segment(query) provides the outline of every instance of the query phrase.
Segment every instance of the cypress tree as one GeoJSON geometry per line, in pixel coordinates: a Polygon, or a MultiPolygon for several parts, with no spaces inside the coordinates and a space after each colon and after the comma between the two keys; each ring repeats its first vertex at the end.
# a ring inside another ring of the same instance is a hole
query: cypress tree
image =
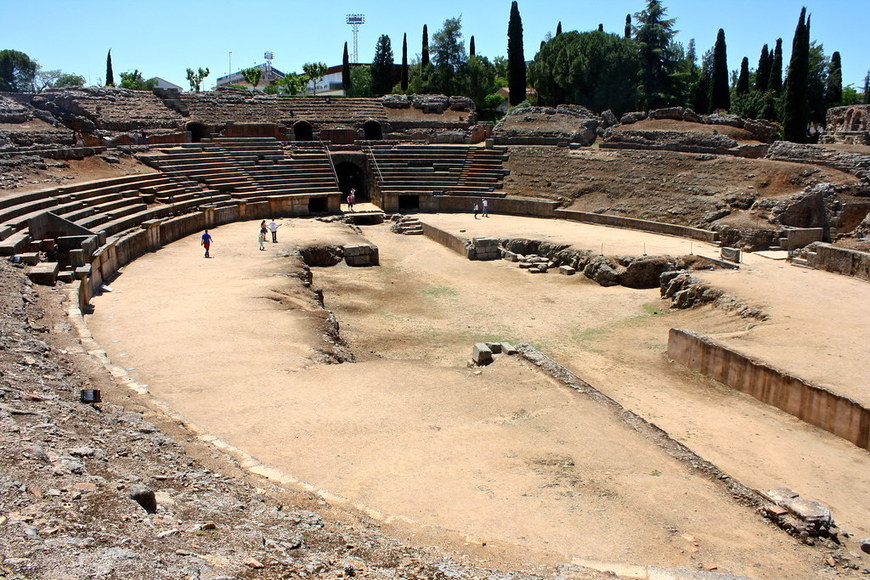
{"type": "Polygon", "coordinates": [[[598,31],[600,32],[604,32],[604,30],[603,23],[599,23],[598,27],[598,31]]]}
{"type": "Polygon", "coordinates": [[[865,76],[864,83],[863,104],[870,104],[870,71],[869,69],[865,76]]]}
{"type": "Polygon", "coordinates": [[[370,69],[372,78],[372,89],[376,96],[381,96],[390,93],[393,85],[394,61],[390,38],[386,35],[381,35],[376,45],[375,55],[370,69]]]}
{"type": "Polygon", "coordinates": [[[728,78],[727,55],[724,30],[719,28],[716,42],[714,47],[712,77],[711,110],[714,112],[720,109],[725,110],[730,109],[730,95],[728,78]]]}
{"type": "Polygon", "coordinates": [[[749,62],[747,56],[742,59],[740,71],[735,91],[737,95],[746,95],[749,91],[749,62]]]}
{"type": "Polygon", "coordinates": [[[839,52],[835,51],[832,55],[828,73],[826,89],[826,103],[828,107],[837,106],[841,104],[842,100],[842,72],[841,57],[839,52]]]}
{"type": "Polygon", "coordinates": [[[562,34],[562,24],[560,20],[557,25],[555,36],[560,36],[558,35],[562,34]]]}
{"type": "Polygon", "coordinates": [[[783,87],[782,82],[783,63],[782,46],[782,39],[778,38],[774,49],[769,80],[768,88],[772,90],[777,94],[781,92],[783,87]]]}
{"type": "Polygon", "coordinates": [[[113,73],[111,54],[111,48],[108,52],[107,56],[106,73],[105,86],[110,87],[114,87],[115,85],[113,73]]]}
{"type": "Polygon", "coordinates": [[[526,94],[526,66],[523,49],[523,34],[522,23],[516,0],[514,0],[511,7],[508,34],[508,63],[509,99],[511,107],[517,105],[525,100],[526,94]]]}
{"type": "Polygon", "coordinates": [[[632,27],[631,20],[631,15],[627,14],[625,19],[624,38],[629,39],[631,38],[632,27]]]}
{"type": "Polygon", "coordinates": [[[474,35],[470,37],[469,48],[469,56],[476,56],[476,52],[475,41],[474,35]]]}
{"type": "Polygon", "coordinates": [[[402,57],[401,79],[400,84],[402,91],[407,91],[409,79],[408,78],[408,68],[407,45],[407,33],[403,34],[402,57]]]}
{"type": "Polygon", "coordinates": [[[789,141],[801,143],[806,141],[806,135],[809,118],[809,109],[807,95],[807,90],[809,59],[808,29],[806,23],[806,7],[801,10],[793,41],[792,53],[784,88],[783,116],[782,121],[784,138],[789,141]]]}
{"type": "Polygon", "coordinates": [[[771,64],[770,55],[767,44],[765,44],[762,49],[756,74],[755,90],[762,92],[767,90],[769,85],[771,69],[771,64]]]}
{"type": "Polygon", "coordinates": [[[346,41],[344,45],[342,63],[342,83],[346,96],[349,92],[351,87],[351,79],[348,46],[346,41]]]}
{"type": "Polygon", "coordinates": [[[428,67],[430,61],[429,57],[429,53],[428,30],[427,25],[424,24],[423,28],[422,37],[421,69],[428,67]]]}

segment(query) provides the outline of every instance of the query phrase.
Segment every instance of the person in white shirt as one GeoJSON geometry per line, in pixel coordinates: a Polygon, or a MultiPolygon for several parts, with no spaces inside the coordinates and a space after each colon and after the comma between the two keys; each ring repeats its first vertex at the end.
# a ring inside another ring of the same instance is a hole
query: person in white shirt
{"type": "Polygon", "coordinates": [[[273,218],[267,226],[271,233],[272,239],[272,243],[277,243],[277,230],[279,226],[273,218]]]}

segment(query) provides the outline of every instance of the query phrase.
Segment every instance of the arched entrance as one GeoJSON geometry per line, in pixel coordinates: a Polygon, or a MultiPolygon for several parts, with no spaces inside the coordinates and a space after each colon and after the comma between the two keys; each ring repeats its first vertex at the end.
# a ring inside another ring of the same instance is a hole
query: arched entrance
{"type": "Polygon", "coordinates": [[[364,122],[363,126],[364,136],[365,140],[383,140],[383,133],[381,124],[379,122],[372,120],[364,122]]]}
{"type": "Polygon", "coordinates": [[[293,126],[294,137],[296,141],[314,141],[312,124],[306,121],[298,121],[293,126]]]}
{"type": "Polygon", "coordinates": [[[355,188],[355,197],[357,202],[371,201],[366,183],[365,174],[362,168],[352,162],[345,161],[336,164],[335,168],[338,178],[339,188],[344,197],[349,192],[351,188],[355,188]]]}
{"type": "Polygon", "coordinates": [[[209,131],[207,127],[203,123],[197,122],[191,122],[186,125],[186,130],[191,133],[191,142],[200,142],[204,139],[209,137],[209,131]]]}

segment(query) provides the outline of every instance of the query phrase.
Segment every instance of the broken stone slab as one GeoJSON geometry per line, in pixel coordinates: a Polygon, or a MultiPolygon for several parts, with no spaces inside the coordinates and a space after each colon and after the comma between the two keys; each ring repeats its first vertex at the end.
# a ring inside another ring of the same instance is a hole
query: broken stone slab
{"type": "Polygon", "coordinates": [[[508,355],[517,355],[518,351],[515,346],[511,344],[506,342],[500,343],[501,347],[501,353],[508,355]]]}
{"type": "Polygon", "coordinates": [[[500,354],[502,351],[501,343],[499,342],[489,342],[485,343],[490,350],[491,350],[493,354],[500,354]]]}
{"type": "Polygon", "coordinates": [[[512,262],[517,262],[519,259],[517,254],[508,250],[505,250],[502,255],[503,259],[512,262]]]}
{"type": "Polygon", "coordinates": [[[519,268],[524,269],[528,269],[532,268],[534,264],[528,262],[522,261],[524,262],[519,262],[519,268]]]}
{"type": "Polygon", "coordinates": [[[784,487],[759,492],[763,497],[774,505],[763,508],[769,515],[776,518],[786,517],[790,515],[799,521],[795,528],[800,533],[815,537],[821,535],[827,535],[834,524],[830,510],[820,502],[802,497],[795,491],[784,487]],[[788,514],[782,514],[782,509],[787,510],[788,514]]]}
{"type": "Polygon", "coordinates": [[[493,362],[493,353],[486,343],[475,343],[473,347],[472,358],[473,362],[478,365],[481,366],[487,365],[493,362]]]}
{"type": "Polygon", "coordinates": [[[60,269],[60,264],[56,262],[44,262],[31,267],[28,276],[32,282],[50,286],[54,286],[57,280],[57,275],[60,269]]]}
{"type": "Polygon", "coordinates": [[[576,273],[576,269],[570,266],[564,265],[559,267],[559,273],[563,275],[573,275],[576,273]]]}

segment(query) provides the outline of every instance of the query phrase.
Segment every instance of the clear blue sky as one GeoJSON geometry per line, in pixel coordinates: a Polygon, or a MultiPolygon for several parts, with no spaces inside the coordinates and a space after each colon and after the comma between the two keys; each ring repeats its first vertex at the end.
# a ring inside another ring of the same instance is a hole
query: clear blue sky
{"type": "MultiPolygon", "coordinates": [[[[4,17],[0,47],[23,51],[46,68],[83,75],[91,85],[104,80],[106,53],[111,47],[116,83],[122,72],[137,69],[147,78],[158,76],[187,88],[185,68],[208,67],[212,73],[203,86],[211,88],[217,78],[229,72],[230,58],[234,70],[261,63],[266,50],[274,52],[273,66],[284,72],[301,72],[305,62],[324,62],[330,66],[340,64],[344,41],[353,53],[352,28],[344,22],[347,13],[365,13],[366,23],[359,28],[359,61],[370,62],[378,36],[386,33],[391,39],[396,62],[401,60],[402,34],[408,33],[409,61],[420,53],[422,25],[428,25],[430,39],[447,18],[461,16],[464,41],[474,36],[478,54],[491,58],[506,55],[510,0],[360,1],[261,0],[74,0],[0,0],[0,12],[4,17]]],[[[786,66],[801,5],[812,15],[811,39],[822,44],[827,58],[836,50],[842,55],[844,86],[851,84],[860,91],[870,64],[870,44],[867,40],[868,0],[729,0],[722,2],[699,0],[664,0],[668,17],[676,19],[677,39],[685,45],[694,37],[699,56],[714,45],[719,27],[725,30],[729,70],[737,70],[744,55],[749,58],[750,68],[756,68],[762,45],[782,37],[786,66]]],[[[606,31],[622,33],[626,14],[643,10],[646,0],[520,0],[519,6],[524,28],[525,57],[532,60],[547,32],[553,33],[559,20],[564,30],[592,30],[602,23],[606,31]]]]}

